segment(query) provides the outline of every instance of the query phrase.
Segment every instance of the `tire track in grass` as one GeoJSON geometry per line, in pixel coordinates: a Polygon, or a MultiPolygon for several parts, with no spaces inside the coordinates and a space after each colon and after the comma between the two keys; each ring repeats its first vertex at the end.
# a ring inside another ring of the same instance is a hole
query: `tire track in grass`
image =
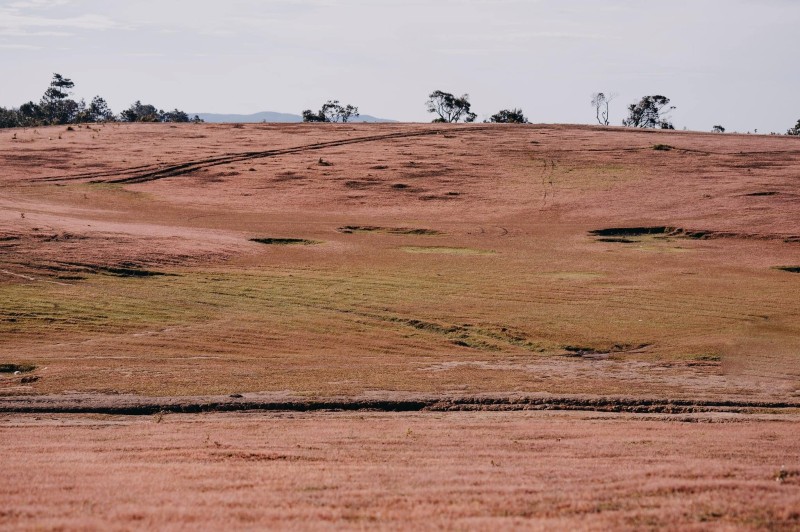
{"type": "MultiPolygon", "coordinates": [[[[91,183],[132,184],[142,183],[189,174],[195,171],[211,167],[257,159],[274,157],[278,156],[362,143],[445,134],[445,129],[427,129],[422,131],[394,133],[336,140],[280,149],[227,154],[175,164],[164,166],[158,165],[111,171],[95,172],[63,176],[57,176],[35,179],[34,182],[55,183],[87,180],[91,183]]],[[[449,133],[482,131],[490,128],[482,127],[450,129],[449,133]]]]}

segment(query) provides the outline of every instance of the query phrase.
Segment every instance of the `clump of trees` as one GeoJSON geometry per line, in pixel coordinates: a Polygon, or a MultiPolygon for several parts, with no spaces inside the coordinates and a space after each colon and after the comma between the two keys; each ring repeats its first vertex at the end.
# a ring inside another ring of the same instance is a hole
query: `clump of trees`
{"type": "Polygon", "coordinates": [[[628,118],[623,120],[623,126],[645,128],[675,129],[667,114],[676,108],[675,106],[669,106],[670,99],[662,95],[644,96],[638,103],[631,104],[628,108],[629,114],[628,118]]]}
{"type": "Polygon", "coordinates": [[[177,123],[196,122],[203,122],[196,114],[192,119],[186,112],[176,109],[169,111],[158,110],[155,106],[148,104],[143,104],[138,100],[128,108],[120,113],[119,119],[124,122],[172,122],[177,123]]]}
{"type": "Polygon", "coordinates": [[[724,133],[726,130],[726,128],[720,125],[714,125],[712,129],[712,132],[715,133],[724,133]]]}
{"type": "Polygon", "coordinates": [[[166,112],[157,109],[151,105],[145,105],[138,101],[117,117],[109,107],[105,99],[96,95],[88,105],[83,99],[75,100],[72,96],[72,90],[75,86],[74,82],[58,73],[55,73],[48,87],[38,102],[30,101],[16,108],[9,108],[0,107],[0,128],[17,127],[28,127],[87,123],[110,122],[118,120],[130,122],[202,122],[196,114],[192,119],[186,113],[177,109],[166,112]]]}
{"type": "Polygon", "coordinates": [[[315,122],[346,123],[351,119],[359,116],[358,107],[349,104],[345,106],[341,105],[339,100],[328,100],[317,113],[310,110],[305,110],[302,112],[303,122],[315,122]]]}
{"type": "Polygon", "coordinates": [[[792,128],[787,131],[787,135],[796,136],[800,136],[800,120],[798,120],[797,124],[792,128]]]}
{"type": "Polygon", "coordinates": [[[450,93],[444,92],[440,90],[436,90],[430,94],[426,104],[428,112],[436,114],[437,118],[432,121],[435,123],[456,123],[462,120],[468,123],[474,122],[477,117],[475,113],[471,112],[471,106],[468,93],[458,97],[450,93]]]}
{"type": "Polygon", "coordinates": [[[522,109],[517,109],[515,108],[510,110],[506,109],[502,110],[491,116],[487,122],[496,123],[510,123],[525,124],[529,123],[528,118],[524,116],[522,109]]]}

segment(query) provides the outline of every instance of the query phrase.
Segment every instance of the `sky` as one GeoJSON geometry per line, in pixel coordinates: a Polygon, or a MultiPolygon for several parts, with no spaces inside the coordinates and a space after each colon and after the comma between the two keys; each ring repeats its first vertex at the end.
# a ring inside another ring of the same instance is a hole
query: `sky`
{"type": "Polygon", "coordinates": [[[596,91],[617,95],[611,105],[611,124],[620,124],[628,106],[645,95],[663,94],[678,108],[670,114],[676,128],[706,131],[719,124],[731,131],[784,132],[800,119],[800,50],[797,39],[800,22],[800,0],[133,0],[0,0],[0,106],[12,107],[40,98],[55,71],[75,81],[74,97],[90,99],[99,93],[117,113],[138,99],[164,109],[180,108],[189,112],[250,113],[265,111],[299,113],[304,109],[317,109],[329,98],[359,106],[361,113],[404,121],[431,121],[424,104],[433,89],[468,95],[481,121],[503,108],[520,108],[535,123],[593,123],[591,97],[596,91]]]}

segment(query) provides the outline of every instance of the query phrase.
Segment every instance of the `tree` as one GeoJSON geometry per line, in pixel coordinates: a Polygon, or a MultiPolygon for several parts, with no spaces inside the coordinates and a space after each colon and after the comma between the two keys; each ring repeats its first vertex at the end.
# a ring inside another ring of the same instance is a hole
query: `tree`
{"type": "Polygon", "coordinates": [[[328,121],[325,116],[321,111],[317,113],[310,110],[304,110],[302,113],[303,122],[326,122],[328,121]]]}
{"type": "Polygon", "coordinates": [[[715,125],[714,127],[713,125],[712,132],[715,133],[724,133],[726,130],[727,129],[720,125],[715,125]]]}
{"type": "Polygon", "coordinates": [[[9,128],[16,127],[20,125],[18,111],[14,109],[8,109],[0,106],[0,128],[9,128]]]}
{"type": "Polygon", "coordinates": [[[500,111],[496,114],[490,117],[489,122],[496,123],[513,123],[524,124],[529,123],[527,118],[524,115],[522,110],[517,108],[509,110],[505,109],[500,111]]]}
{"type": "Polygon", "coordinates": [[[798,120],[797,124],[792,128],[787,131],[787,135],[796,136],[800,136],[800,120],[798,120]]]}
{"type": "Polygon", "coordinates": [[[476,114],[471,112],[471,105],[469,101],[469,95],[465,94],[460,97],[457,97],[450,93],[437,90],[429,94],[429,99],[426,104],[428,113],[434,113],[439,116],[432,122],[445,123],[454,123],[459,122],[463,116],[464,122],[473,122],[477,118],[476,114]]]}
{"type": "Polygon", "coordinates": [[[79,103],[69,98],[71,89],[76,85],[70,79],[66,78],[59,74],[55,73],[49,87],[46,90],[41,100],[40,106],[42,110],[43,116],[47,124],[65,124],[73,122],[79,110],[79,103]]]}
{"type": "Polygon", "coordinates": [[[164,112],[160,112],[160,118],[162,122],[189,123],[191,120],[187,113],[177,109],[172,110],[174,111],[164,112]]]}
{"type": "Polygon", "coordinates": [[[148,104],[143,104],[138,100],[128,108],[120,113],[121,120],[127,122],[162,122],[161,117],[164,111],[160,111],[153,106],[148,104]]]}
{"type": "Polygon", "coordinates": [[[104,98],[96,95],[92,100],[87,110],[88,117],[90,122],[105,122],[114,121],[115,117],[104,98]]]}
{"type": "Polygon", "coordinates": [[[344,123],[348,122],[351,117],[359,117],[358,107],[357,107],[351,105],[341,106],[338,100],[329,101],[322,106],[321,113],[326,117],[328,122],[340,122],[344,123]]]}
{"type": "Polygon", "coordinates": [[[605,93],[601,92],[592,94],[591,105],[596,109],[596,119],[600,125],[608,126],[610,123],[609,116],[610,106],[610,102],[616,98],[615,94],[606,95],[605,93]]]}
{"type": "Polygon", "coordinates": [[[44,113],[40,105],[32,101],[30,101],[20,106],[18,113],[18,117],[19,125],[25,127],[31,127],[39,125],[43,123],[45,118],[44,113]]]}
{"type": "Polygon", "coordinates": [[[359,116],[358,107],[351,105],[342,106],[338,100],[328,100],[317,113],[310,110],[304,110],[302,114],[304,122],[340,122],[344,123],[348,122],[351,118],[359,116]]]}
{"type": "Polygon", "coordinates": [[[675,106],[668,106],[671,100],[663,95],[644,96],[638,103],[632,104],[628,107],[629,117],[623,120],[623,125],[630,127],[649,128],[674,129],[673,125],[665,114],[675,109],[675,106]]]}

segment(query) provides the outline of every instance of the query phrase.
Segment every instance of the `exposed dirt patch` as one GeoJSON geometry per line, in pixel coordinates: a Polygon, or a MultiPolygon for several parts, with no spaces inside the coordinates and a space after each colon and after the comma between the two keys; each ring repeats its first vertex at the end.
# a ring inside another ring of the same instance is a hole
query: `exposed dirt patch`
{"type": "Polygon", "coordinates": [[[676,228],[665,226],[653,226],[651,227],[621,227],[595,230],[590,231],[590,235],[602,237],[636,237],[646,235],[658,235],[671,234],[680,230],[676,228]]]}
{"type": "Polygon", "coordinates": [[[363,190],[379,185],[380,181],[376,180],[366,179],[364,180],[351,180],[345,181],[345,187],[355,190],[363,190]]]}
{"type": "Polygon", "coordinates": [[[483,250],[470,248],[439,246],[405,246],[400,249],[408,253],[427,254],[465,255],[492,255],[497,252],[490,250],[483,250]]]}
{"type": "Polygon", "coordinates": [[[34,371],[37,366],[30,364],[0,363],[0,373],[28,373],[34,371]]]}
{"type": "Polygon", "coordinates": [[[598,237],[598,242],[633,243],[644,237],[651,237],[700,239],[731,239],[754,240],[777,240],[787,243],[800,242],[800,235],[792,235],[736,232],[705,230],[696,230],[670,226],[651,226],[647,227],[619,227],[595,230],[589,231],[590,235],[598,237]]]}
{"type": "Polygon", "coordinates": [[[591,359],[598,359],[607,358],[614,354],[641,352],[651,346],[650,344],[627,345],[621,344],[616,344],[606,349],[601,349],[579,346],[566,346],[563,348],[566,352],[565,356],[571,357],[591,359]]]}
{"type": "Polygon", "coordinates": [[[439,231],[430,229],[418,228],[396,227],[362,226],[349,225],[347,226],[338,227],[338,231],[346,234],[353,233],[367,232],[368,233],[383,233],[397,235],[416,235],[433,236],[443,234],[439,231]]]}
{"type": "Polygon", "coordinates": [[[254,238],[250,239],[251,242],[255,242],[260,244],[284,246],[293,245],[313,245],[321,243],[313,240],[294,238],[263,237],[265,238],[254,238]]]}
{"type": "Polygon", "coordinates": [[[272,394],[246,394],[240,398],[225,396],[181,397],[176,398],[111,395],[10,396],[0,398],[0,413],[55,414],[102,414],[135,416],[180,413],[188,414],[210,412],[257,411],[314,412],[319,411],[367,411],[400,412],[571,410],[579,411],[682,414],[695,413],[753,413],[765,411],[795,413],[800,407],[800,401],[697,400],[661,399],[642,397],[613,397],[533,395],[520,394],[506,395],[483,394],[474,396],[451,394],[423,395],[382,393],[375,397],[358,397],[306,398],[272,394]]]}

